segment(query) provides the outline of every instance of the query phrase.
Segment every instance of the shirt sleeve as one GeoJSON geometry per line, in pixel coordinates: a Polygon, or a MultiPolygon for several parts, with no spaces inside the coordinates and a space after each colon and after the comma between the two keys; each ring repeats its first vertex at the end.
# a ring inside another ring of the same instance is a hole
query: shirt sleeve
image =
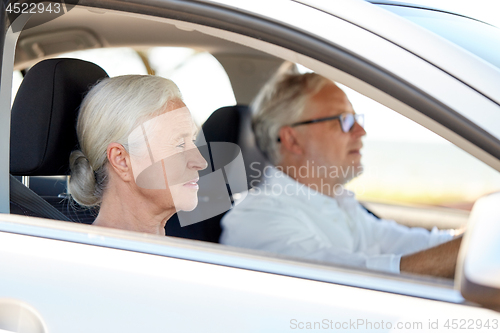
{"type": "Polygon", "coordinates": [[[426,229],[417,227],[408,227],[397,223],[391,220],[378,219],[369,214],[366,214],[366,224],[364,227],[372,231],[368,233],[372,238],[366,243],[378,244],[382,253],[391,254],[405,255],[421,251],[428,248],[436,246],[445,242],[449,241],[453,238],[453,234],[451,230],[439,230],[435,227],[430,231],[426,229]]]}
{"type": "Polygon", "coordinates": [[[223,232],[219,241],[223,244],[276,253],[289,256],[328,262],[348,266],[353,266],[390,272],[399,273],[399,266],[401,255],[395,254],[367,255],[362,252],[350,252],[346,250],[337,248],[332,244],[321,237],[321,235],[300,220],[300,215],[284,214],[277,216],[276,211],[261,209],[257,210],[237,209],[229,212],[222,220],[223,232]]]}

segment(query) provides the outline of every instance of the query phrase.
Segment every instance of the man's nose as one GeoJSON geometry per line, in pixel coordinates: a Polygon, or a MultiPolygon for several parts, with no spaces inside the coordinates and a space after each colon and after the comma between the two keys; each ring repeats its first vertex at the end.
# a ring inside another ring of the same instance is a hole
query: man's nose
{"type": "Polygon", "coordinates": [[[362,126],[357,122],[355,122],[354,126],[353,124],[352,135],[353,135],[357,137],[361,137],[366,135],[367,134],[363,126],[362,126]]]}
{"type": "Polygon", "coordinates": [[[198,170],[203,170],[207,168],[208,164],[200,152],[198,148],[194,148],[189,151],[188,163],[187,164],[188,168],[198,170]]]}

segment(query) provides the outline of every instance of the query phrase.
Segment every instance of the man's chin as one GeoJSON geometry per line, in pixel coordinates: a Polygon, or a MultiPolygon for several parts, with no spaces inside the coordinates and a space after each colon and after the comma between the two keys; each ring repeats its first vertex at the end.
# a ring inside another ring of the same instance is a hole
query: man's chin
{"type": "Polygon", "coordinates": [[[346,170],[350,171],[346,173],[343,181],[342,184],[345,184],[349,182],[359,176],[364,172],[364,169],[362,164],[358,162],[359,163],[354,163],[346,170]]]}

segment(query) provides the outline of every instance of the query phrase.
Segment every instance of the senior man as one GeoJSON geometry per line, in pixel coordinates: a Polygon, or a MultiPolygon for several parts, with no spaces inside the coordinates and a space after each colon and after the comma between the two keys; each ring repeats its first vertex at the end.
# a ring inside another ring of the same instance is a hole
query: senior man
{"type": "Polygon", "coordinates": [[[379,219],[368,212],[343,185],[362,172],[361,158],[362,138],[366,133],[363,127],[363,117],[355,113],[345,93],[332,82],[317,74],[287,74],[274,79],[265,86],[256,98],[253,105],[253,125],[259,147],[275,166],[264,171],[265,177],[260,185],[222,219],[221,243],[241,247],[267,251],[286,255],[397,273],[401,271],[453,278],[461,238],[453,238],[452,232],[405,227],[392,221],[379,219]]]}

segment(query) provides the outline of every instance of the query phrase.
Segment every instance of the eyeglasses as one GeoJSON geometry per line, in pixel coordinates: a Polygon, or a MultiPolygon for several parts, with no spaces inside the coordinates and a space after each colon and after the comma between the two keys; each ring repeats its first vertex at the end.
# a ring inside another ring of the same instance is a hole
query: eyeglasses
{"type": "MultiPolygon", "coordinates": [[[[294,123],[288,126],[293,127],[327,121],[339,119],[342,131],[347,134],[353,127],[356,122],[362,127],[364,127],[364,115],[362,114],[343,113],[339,115],[330,117],[321,118],[305,121],[294,123]]],[[[278,136],[277,142],[281,142],[281,140],[278,136]]]]}

